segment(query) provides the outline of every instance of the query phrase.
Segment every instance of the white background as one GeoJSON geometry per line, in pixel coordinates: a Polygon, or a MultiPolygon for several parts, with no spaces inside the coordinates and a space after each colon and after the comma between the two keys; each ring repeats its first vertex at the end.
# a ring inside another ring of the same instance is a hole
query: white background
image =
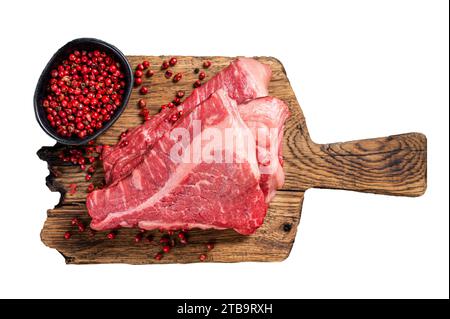
{"type": "Polygon", "coordinates": [[[153,2],[110,1],[42,2],[0,1],[1,56],[0,60],[1,142],[0,297],[123,297],[148,298],[199,297],[344,298],[449,297],[449,148],[449,88],[448,1],[242,1],[171,1],[153,2]],[[41,145],[52,145],[53,141],[40,128],[34,118],[32,96],[40,72],[54,51],[71,39],[83,36],[97,37],[117,45],[125,54],[222,55],[275,56],[283,62],[304,113],[313,140],[323,143],[382,136],[413,131],[425,133],[428,138],[428,190],[424,196],[417,198],[392,197],[332,190],[310,190],[306,193],[302,216],[295,244],[289,258],[281,263],[207,264],[142,266],[114,265],[67,266],[59,253],[44,246],[39,237],[47,209],[58,202],[58,194],[50,192],[44,185],[48,167],[34,155],[41,145]]]}

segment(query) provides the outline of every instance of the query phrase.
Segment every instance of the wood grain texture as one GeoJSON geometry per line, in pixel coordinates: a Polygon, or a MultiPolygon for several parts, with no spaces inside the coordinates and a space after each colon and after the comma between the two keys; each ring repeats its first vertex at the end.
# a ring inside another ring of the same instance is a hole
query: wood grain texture
{"type": "MultiPolygon", "coordinates": [[[[65,240],[63,235],[70,227],[70,219],[77,217],[88,223],[89,219],[84,202],[88,183],[84,181],[84,173],[77,167],[62,163],[57,156],[64,146],[44,147],[38,152],[39,157],[48,162],[50,173],[47,179],[47,185],[50,189],[61,193],[61,200],[55,208],[48,211],[48,216],[41,233],[42,240],[47,246],[57,249],[65,258],[67,263],[83,264],[88,263],[125,263],[134,264],[199,262],[198,255],[205,252],[205,242],[215,241],[215,249],[208,253],[207,261],[218,262],[263,261],[280,261],[287,258],[294,242],[301,211],[305,191],[311,187],[338,189],[393,195],[416,196],[423,194],[426,188],[426,137],[419,132],[372,139],[330,144],[316,144],[310,138],[303,114],[280,61],[270,57],[256,57],[262,62],[271,66],[273,74],[269,87],[270,94],[283,100],[288,104],[291,114],[286,123],[283,145],[285,164],[286,182],[271,203],[263,226],[250,236],[242,236],[231,230],[220,231],[214,230],[203,231],[195,230],[190,232],[189,245],[175,249],[160,261],[155,261],[152,256],[160,250],[156,244],[143,242],[136,244],[132,239],[137,232],[134,228],[120,230],[116,239],[112,241],[105,238],[106,232],[90,236],[88,232],[74,234],[70,240],[65,240]],[[74,195],[67,192],[71,183],[76,183],[78,190],[74,195]]],[[[133,68],[144,59],[151,61],[156,75],[150,79],[146,78],[144,83],[150,86],[150,94],[146,97],[151,112],[156,113],[161,105],[170,101],[177,90],[181,89],[190,94],[196,75],[191,71],[208,59],[214,63],[207,73],[209,78],[227,65],[234,58],[228,57],[181,57],[173,72],[184,72],[183,80],[175,85],[158,71],[159,66],[166,57],[128,56],[133,68]]],[[[137,102],[141,96],[133,89],[128,106],[117,122],[104,134],[97,139],[98,144],[115,144],[121,132],[142,123],[137,102]]],[[[104,178],[101,169],[93,177],[94,184],[104,178]]]]}

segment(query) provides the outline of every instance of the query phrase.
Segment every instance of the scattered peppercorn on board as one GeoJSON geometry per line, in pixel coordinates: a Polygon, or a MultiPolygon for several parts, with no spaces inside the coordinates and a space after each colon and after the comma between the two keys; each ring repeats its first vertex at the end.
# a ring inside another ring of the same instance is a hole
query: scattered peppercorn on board
{"type": "MultiPolygon", "coordinates": [[[[46,245],[59,251],[69,264],[113,263],[146,264],[206,262],[280,261],[288,257],[294,242],[300,218],[305,191],[310,188],[320,188],[339,189],[399,196],[420,196],[425,192],[427,159],[426,137],[418,132],[387,137],[331,144],[316,144],[310,138],[302,111],[291,87],[283,66],[279,60],[271,57],[257,57],[258,60],[271,66],[273,73],[269,88],[270,94],[285,101],[289,106],[291,114],[286,123],[283,145],[284,165],[286,179],[283,188],[279,190],[271,203],[263,226],[250,236],[243,236],[231,230],[192,230],[187,233],[187,245],[177,245],[159,259],[154,256],[162,250],[159,241],[161,235],[158,231],[146,232],[140,241],[135,241],[138,229],[119,229],[112,240],[107,232],[89,232],[89,219],[85,206],[88,184],[103,181],[103,171],[99,167],[89,182],[85,180],[86,172],[81,171],[80,166],[61,161],[59,154],[67,147],[57,144],[52,147],[42,147],[37,155],[48,164],[50,175],[45,179],[50,190],[62,193],[60,202],[47,212],[47,218],[41,233],[41,239],[46,245]],[[87,229],[80,232],[77,227],[71,226],[71,220],[76,217],[87,229]],[[214,243],[214,248],[208,247],[206,243],[214,243]],[[69,231],[70,239],[64,235],[69,231]],[[154,239],[148,242],[147,237],[154,239]]],[[[194,71],[197,67],[206,72],[205,82],[232,61],[233,57],[179,57],[176,65],[171,68],[173,74],[182,73],[184,77],[176,83],[171,79],[167,79],[159,68],[164,60],[170,60],[169,56],[127,56],[133,68],[146,59],[151,62],[152,77],[143,76],[143,84],[149,87],[149,92],[145,97],[150,114],[156,114],[162,105],[171,101],[178,90],[184,90],[189,95],[198,76],[194,71]],[[206,69],[202,69],[203,61],[211,61],[212,65],[206,69]]],[[[96,140],[96,145],[114,145],[122,132],[143,122],[138,102],[143,96],[134,88],[126,109],[114,125],[96,140]]]]}

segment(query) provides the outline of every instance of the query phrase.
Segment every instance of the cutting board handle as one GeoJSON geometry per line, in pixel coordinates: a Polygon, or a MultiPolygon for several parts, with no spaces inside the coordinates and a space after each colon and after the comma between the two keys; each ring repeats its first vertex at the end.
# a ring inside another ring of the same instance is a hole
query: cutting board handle
{"type": "Polygon", "coordinates": [[[425,135],[418,133],[408,133],[399,135],[363,140],[329,144],[314,144],[312,148],[314,156],[310,159],[316,168],[315,173],[316,177],[311,183],[310,187],[338,189],[393,195],[408,196],[419,196],[425,193],[426,187],[426,156],[427,141],[425,135]]]}

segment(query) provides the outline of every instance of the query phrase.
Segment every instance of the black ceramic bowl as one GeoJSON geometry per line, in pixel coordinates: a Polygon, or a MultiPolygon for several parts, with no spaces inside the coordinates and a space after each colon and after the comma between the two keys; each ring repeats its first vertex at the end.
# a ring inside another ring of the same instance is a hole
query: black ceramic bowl
{"type": "Polygon", "coordinates": [[[112,45],[100,40],[92,38],[80,38],[69,42],[58,50],[49,61],[43,71],[38,81],[34,96],[34,108],[36,117],[39,124],[46,133],[62,144],[73,145],[82,145],[97,137],[107,130],[120,116],[126,106],[130,96],[133,84],[133,75],[131,67],[127,59],[117,48],[112,45]],[[42,105],[43,100],[46,95],[46,89],[51,78],[51,70],[65,59],[75,50],[85,50],[90,51],[97,49],[103,51],[114,58],[120,65],[125,76],[124,80],[126,85],[122,103],[117,109],[109,121],[105,123],[102,128],[89,135],[84,138],[80,138],[76,135],[69,138],[64,138],[57,134],[55,129],[50,124],[48,120],[43,106],[42,105]]]}

